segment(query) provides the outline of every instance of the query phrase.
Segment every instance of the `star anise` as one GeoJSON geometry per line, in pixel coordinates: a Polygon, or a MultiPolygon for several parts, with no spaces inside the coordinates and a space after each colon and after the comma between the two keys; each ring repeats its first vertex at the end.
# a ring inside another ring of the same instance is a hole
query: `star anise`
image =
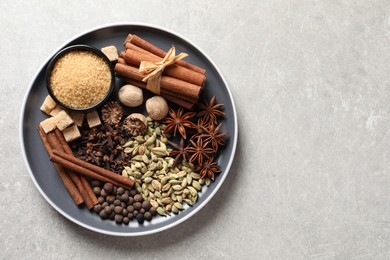
{"type": "Polygon", "coordinates": [[[198,118],[197,123],[191,131],[192,134],[191,139],[195,139],[201,135],[205,133],[206,129],[208,128],[208,124],[205,123],[203,119],[204,118],[198,118]]]}
{"type": "Polygon", "coordinates": [[[190,158],[189,159],[190,162],[195,162],[193,161],[197,160],[198,165],[202,165],[204,159],[209,159],[210,157],[214,152],[213,148],[208,147],[209,143],[208,142],[204,142],[202,138],[198,137],[196,143],[194,140],[190,140],[190,144],[187,148],[187,151],[191,154],[192,154],[190,158]]]}
{"type": "Polygon", "coordinates": [[[212,157],[205,161],[206,162],[202,165],[197,165],[194,170],[200,173],[202,178],[208,177],[209,178],[214,181],[214,177],[215,173],[220,173],[221,171],[221,170],[217,162],[213,160],[213,158],[212,157]]]}
{"type": "Polygon", "coordinates": [[[221,111],[221,108],[224,107],[224,104],[216,104],[216,96],[213,96],[210,102],[205,101],[199,105],[200,112],[198,112],[196,116],[198,117],[202,117],[203,118],[205,123],[212,123],[216,125],[217,123],[217,118],[225,115],[225,113],[221,111]]]}
{"type": "Polygon", "coordinates": [[[218,150],[220,144],[222,146],[226,144],[225,140],[223,138],[228,134],[225,132],[220,132],[220,131],[222,124],[221,122],[216,128],[214,124],[209,124],[208,128],[204,127],[205,133],[201,135],[205,142],[210,142],[212,147],[216,153],[218,150]]]}
{"type": "Polygon", "coordinates": [[[174,148],[169,154],[169,156],[174,157],[175,157],[174,164],[173,162],[173,167],[177,166],[183,159],[187,161],[188,161],[189,156],[187,150],[187,146],[186,148],[184,140],[185,139],[181,138],[179,145],[176,144],[170,141],[167,142],[174,148]]]}
{"type": "Polygon", "coordinates": [[[196,113],[194,112],[188,112],[184,114],[183,113],[183,108],[180,107],[177,112],[177,113],[169,107],[169,113],[170,117],[166,117],[164,122],[166,125],[166,127],[164,131],[165,133],[169,133],[173,131],[173,135],[176,136],[176,132],[178,131],[183,138],[186,139],[186,129],[193,128],[195,127],[195,125],[190,119],[194,117],[196,113]]]}

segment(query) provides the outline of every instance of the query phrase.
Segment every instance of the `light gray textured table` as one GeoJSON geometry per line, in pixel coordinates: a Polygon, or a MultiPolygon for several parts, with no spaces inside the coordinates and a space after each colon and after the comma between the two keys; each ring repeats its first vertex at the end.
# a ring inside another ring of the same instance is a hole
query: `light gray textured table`
{"type": "Polygon", "coordinates": [[[62,1],[0,1],[1,74],[0,103],[1,147],[0,196],[1,200],[0,259],[114,259],[118,258],[153,259],[191,259],[200,258],[223,259],[390,259],[390,1],[256,1],[62,1]],[[225,75],[235,99],[239,121],[239,142],[234,165],[225,183],[210,203],[191,219],[169,230],[151,236],[135,238],[120,238],[101,235],[77,226],[55,211],[39,193],[28,174],[22,158],[18,135],[20,108],[29,83],[40,66],[54,50],[70,38],[94,27],[117,22],[145,22],[168,28],[185,36],[203,49],[214,61],[225,75]]]}

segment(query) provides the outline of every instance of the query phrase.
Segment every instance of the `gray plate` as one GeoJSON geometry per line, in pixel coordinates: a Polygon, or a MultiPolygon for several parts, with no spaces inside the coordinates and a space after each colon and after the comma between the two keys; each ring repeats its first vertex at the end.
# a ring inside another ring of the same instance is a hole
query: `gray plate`
{"type": "MultiPolygon", "coordinates": [[[[29,173],[34,183],[42,195],[57,211],[70,220],[88,229],[101,233],[119,236],[136,236],[154,233],[170,228],[182,222],[195,214],[211,199],[220,187],[225,179],[231,166],[236,148],[237,140],[237,116],[231,93],[227,84],[219,70],[207,55],[192,43],[176,33],[160,27],[144,24],[115,24],[93,29],[74,38],[59,48],[53,55],[62,48],[75,44],[85,44],[93,46],[99,49],[104,46],[115,45],[119,51],[123,50],[123,42],[128,33],[136,34],[153,43],[163,49],[167,50],[174,45],[178,52],[185,52],[189,54],[186,60],[206,69],[207,81],[201,98],[210,99],[213,95],[217,95],[217,102],[225,104],[224,112],[226,116],[223,120],[223,131],[229,132],[229,138],[227,144],[219,155],[217,159],[222,170],[221,174],[216,176],[216,181],[207,188],[205,186],[199,196],[199,201],[192,207],[188,207],[177,215],[165,217],[156,217],[140,226],[136,221],[131,221],[129,226],[115,224],[114,221],[100,219],[98,215],[84,208],[80,209],[74,203],[65,188],[48,157],[36,129],[40,122],[47,117],[39,109],[47,93],[44,77],[46,67],[51,57],[41,66],[31,83],[27,91],[21,113],[20,130],[20,135],[24,159],[29,173]]],[[[117,89],[123,83],[117,78],[116,85],[117,89]]]]}

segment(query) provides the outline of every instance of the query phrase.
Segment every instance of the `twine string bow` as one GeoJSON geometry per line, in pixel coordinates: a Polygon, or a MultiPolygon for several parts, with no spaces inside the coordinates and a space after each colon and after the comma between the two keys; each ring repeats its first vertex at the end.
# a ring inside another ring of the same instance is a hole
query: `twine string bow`
{"type": "Polygon", "coordinates": [[[162,61],[156,62],[155,63],[148,61],[143,61],[140,63],[139,72],[147,75],[141,80],[147,83],[146,89],[147,89],[156,94],[160,95],[160,85],[162,73],[165,68],[170,65],[188,56],[188,53],[181,53],[176,56],[175,51],[175,47],[172,47],[165,56],[162,61]]]}

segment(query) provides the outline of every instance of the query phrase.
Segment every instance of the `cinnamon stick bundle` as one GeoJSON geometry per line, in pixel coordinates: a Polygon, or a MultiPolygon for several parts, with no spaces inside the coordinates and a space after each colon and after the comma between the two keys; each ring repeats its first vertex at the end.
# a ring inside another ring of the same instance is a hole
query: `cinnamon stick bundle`
{"type": "MultiPolygon", "coordinates": [[[[138,36],[133,34],[128,34],[128,35],[124,43],[125,47],[127,43],[131,43],[143,49],[160,57],[162,58],[168,53],[154,45],[138,36]]],[[[189,63],[183,60],[179,60],[178,62],[177,60],[177,64],[197,72],[202,74],[206,74],[206,70],[195,65],[189,63]]]]}
{"type": "MultiPolygon", "coordinates": [[[[168,90],[177,94],[177,96],[182,96],[180,95],[191,97],[195,99],[198,99],[201,91],[201,87],[172,77],[166,76],[161,76],[161,89],[168,90]]],[[[118,62],[115,66],[115,72],[122,76],[140,81],[146,76],[137,70],[138,68],[118,62]]]]}
{"type": "MultiPolygon", "coordinates": [[[[202,87],[205,83],[206,77],[205,75],[176,64],[172,64],[164,69],[163,74],[164,75],[170,76],[174,78],[188,82],[202,87]]],[[[163,61],[161,60],[163,59],[157,56],[130,49],[128,49],[124,52],[123,56],[126,62],[127,63],[139,67],[142,61],[149,61],[154,63],[163,61]]]]}
{"type": "MultiPolygon", "coordinates": [[[[169,101],[185,108],[191,110],[198,101],[206,81],[206,70],[182,60],[178,60],[173,64],[168,65],[162,72],[161,80],[159,81],[160,87],[160,95],[169,101]]],[[[142,80],[147,76],[140,72],[139,69],[141,62],[150,62],[155,64],[163,60],[167,53],[163,50],[150,43],[136,35],[129,34],[124,43],[125,51],[121,52],[117,63],[115,66],[115,71],[118,76],[127,82],[142,88],[147,88],[142,80]]]]}

